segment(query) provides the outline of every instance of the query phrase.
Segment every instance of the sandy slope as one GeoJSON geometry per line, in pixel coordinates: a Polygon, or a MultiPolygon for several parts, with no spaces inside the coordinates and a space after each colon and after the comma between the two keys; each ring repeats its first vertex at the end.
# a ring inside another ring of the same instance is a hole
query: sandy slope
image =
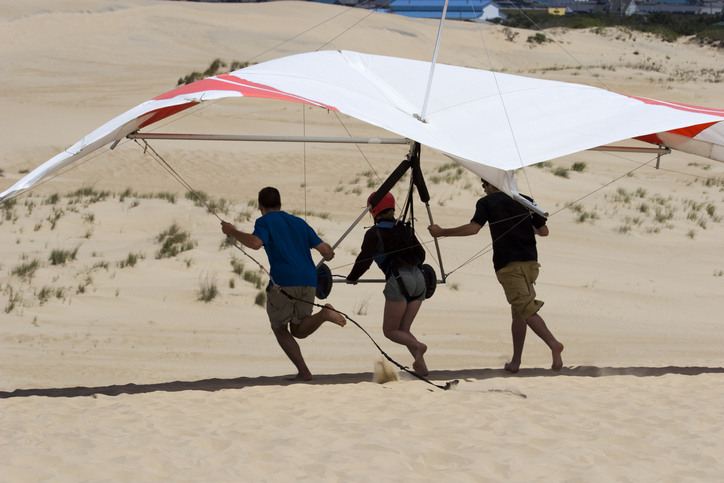
{"type": "MultiPolygon", "coordinates": [[[[550,211],[551,236],[538,243],[543,272],[537,290],[546,304],[541,314],[566,347],[563,372],[551,378],[549,352],[530,334],[520,375],[511,376],[501,371],[511,352],[507,306],[491,269],[488,230],[474,238],[441,240],[446,273],[455,270],[422,310],[413,327],[430,348],[427,359],[435,383],[461,379],[457,392],[444,392],[408,378],[381,386],[370,382],[378,351],[357,327],[325,327],[301,345],[317,383],[293,386],[282,381],[293,369],[274,341],[263,310],[253,304],[259,289],[232,273],[232,256],[254,272],[255,264],[233,248],[222,249],[218,220],[185,198],[183,188],[135,144],[128,141],[20,197],[15,207],[2,212],[0,270],[3,311],[0,315],[0,468],[7,481],[184,481],[340,481],[524,481],[577,479],[587,481],[716,480],[722,471],[722,336],[724,165],[678,154],[664,157],[661,171],[639,166],[652,158],[583,153],[518,173],[519,186],[550,211]],[[174,223],[189,233],[196,247],[171,258],[156,259],[159,234],[174,223]],[[196,300],[201,281],[215,277],[220,295],[207,304],[196,300]],[[75,261],[51,266],[50,252],[78,248],[75,261]],[[587,169],[563,179],[552,170],[584,161],[587,169]],[[68,195],[82,187],[108,193],[101,201],[68,195]],[[11,273],[35,260],[41,265],[27,281],[11,273]],[[175,204],[147,195],[176,193],[175,204]],[[131,255],[141,255],[135,266],[120,266],[131,255]],[[577,211],[562,208],[575,200],[577,211]]],[[[214,58],[255,62],[314,49],[342,49],[430,60],[437,23],[304,2],[223,5],[142,0],[25,2],[0,1],[0,123],[1,189],[123,111],[175,86],[177,78],[206,67],[214,58]]],[[[444,33],[440,62],[609,87],[617,92],[722,108],[721,52],[681,42],[670,44],[629,32],[552,31],[559,44],[531,45],[524,30],[511,43],[502,28],[448,22],[444,33]]],[[[311,212],[307,220],[329,241],[336,241],[365,205],[369,170],[386,176],[406,154],[400,148],[213,144],[158,144],[153,147],[197,189],[231,205],[223,216],[250,230],[255,213],[248,203],[264,185],[280,187],[285,209],[311,212]]],[[[300,107],[245,99],[215,104],[164,128],[177,131],[366,135],[377,131],[354,120],[300,107]]],[[[447,160],[434,152],[423,152],[435,221],[448,226],[468,222],[481,191],[477,180],[466,172],[450,183],[435,178],[447,160]]],[[[385,340],[379,327],[383,302],[379,285],[336,286],[330,301],[365,327],[393,358],[410,365],[405,349],[385,340]]],[[[336,274],[346,275],[365,230],[360,226],[342,243],[331,266],[336,274]]]]}

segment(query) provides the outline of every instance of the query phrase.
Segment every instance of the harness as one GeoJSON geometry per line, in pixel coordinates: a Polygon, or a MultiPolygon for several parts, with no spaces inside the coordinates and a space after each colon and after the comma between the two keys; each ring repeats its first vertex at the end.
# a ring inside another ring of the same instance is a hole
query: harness
{"type": "Polygon", "coordinates": [[[414,243],[414,238],[410,236],[411,240],[399,240],[402,244],[407,245],[401,250],[392,250],[386,249],[381,230],[386,229],[398,230],[398,235],[401,239],[405,235],[405,230],[411,230],[410,226],[401,222],[382,221],[376,224],[377,232],[377,253],[385,254],[382,261],[375,259],[385,274],[385,278],[387,281],[390,277],[394,277],[402,294],[406,299],[408,303],[412,300],[420,297],[426,289],[411,296],[406,287],[399,271],[399,266],[414,266],[420,271],[420,265],[424,259],[411,264],[402,257],[414,247],[410,245],[411,241],[414,243]]]}

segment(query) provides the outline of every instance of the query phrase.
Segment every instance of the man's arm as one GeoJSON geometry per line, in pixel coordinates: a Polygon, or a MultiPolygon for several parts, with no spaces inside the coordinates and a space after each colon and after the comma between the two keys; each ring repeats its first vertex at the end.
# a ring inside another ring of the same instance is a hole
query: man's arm
{"type": "Polygon", "coordinates": [[[334,259],[335,253],[329,244],[323,242],[318,245],[314,247],[323,257],[327,261],[334,259]]]}
{"type": "Polygon", "coordinates": [[[234,238],[245,246],[254,250],[257,250],[263,247],[263,241],[256,236],[252,234],[242,232],[238,230],[230,223],[223,221],[221,223],[223,233],[234,238]]]}
{"type": "Polygon", "coordinates": [[[471,221],[470,223],[453,228],[442,228],[437,225],[432,225],[428,227],[428,230],[432,236],[436,238],[444,236],[456,236],[458,237],[474,235],[478,233],[482,227],[480,224],[471,221]]]}
{"type": "Polygon", "coordinates": [[[544,225],[539,228],[534,227],[534,231],[536,235],[543,237],[548,236],[549,232],[547,225],[544,225]]]}

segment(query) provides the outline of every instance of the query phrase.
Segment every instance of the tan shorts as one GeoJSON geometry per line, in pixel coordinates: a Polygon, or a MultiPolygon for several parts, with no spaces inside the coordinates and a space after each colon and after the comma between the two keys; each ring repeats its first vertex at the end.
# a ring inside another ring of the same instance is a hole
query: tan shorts
{"type": "Polygon", "coordinates": [[[266,309],[271,324],[273,328],[277,329],[288,323],[299,324],[303,319],[312,315],[316,289],[315,287],[301,286],[283,287],[283,290],[291,296],[298,300],[291,300],[284,294],[275,287],[271,286],[267,288],[267,296],[266,309]]]}
{"type": "Polygon", "coordinates": [[[503,287],[507,300],[511,306],[511,311],[513,320],[525,320],[539,311],[544,302],[535,299],[536,295],[534,285],[539,273],[540,264],[536,261],[530,261],[526,262],[512,262],[496,272],[497,279],[503,287]]]}

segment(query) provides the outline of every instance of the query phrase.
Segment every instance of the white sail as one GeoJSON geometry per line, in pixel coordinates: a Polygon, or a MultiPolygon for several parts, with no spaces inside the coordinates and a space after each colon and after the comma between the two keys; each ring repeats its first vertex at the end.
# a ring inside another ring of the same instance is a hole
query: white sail
{"type": "Polygon", "coordinates": [[[441,64],[436,66],[424,121],[419,120],[426,94],[430,63],[347,51],[323,51],[290,56],[244,68],[231,73],[208,78],[167,92],[128,111],[95,130],[73,146],[37,168],[0,195],[0,201],[30,186],[60,169],[125,136],[204,101],[230,97],[262,97],[300,102],[338,111],[440,151],[510,195],[518,194],[513,173],[515,169],[592,148],[631,138],[637,138],[724,162],[724,110],[699,107],[627,96],[588,86],[537,79],[441,64]]]}

